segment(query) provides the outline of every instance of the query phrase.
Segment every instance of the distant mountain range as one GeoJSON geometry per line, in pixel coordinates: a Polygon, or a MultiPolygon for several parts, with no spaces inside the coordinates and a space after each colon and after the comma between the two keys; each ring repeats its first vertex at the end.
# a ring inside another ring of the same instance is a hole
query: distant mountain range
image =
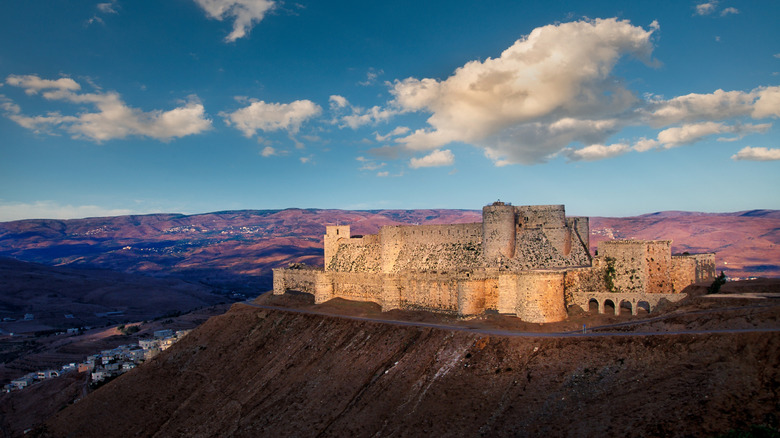
{"type": "MultiPolygon", "coordinates": [[[[481,212],[473,210],[383,210],[361,211],[305,209],[229,211],[195,215],[159,214],[65,220],[26,220],[0,223],[0,256],[55,266],[101,268],[127,273],[176,277],[200,283],[223,292],[260,293],[272,287],[272,268],[298,262],[322,265],[322,238],[327,224],[350,224],[354,235],[376,233],[382,225],[464,223],[481,221],[481,212]]],[[[626,218],[591,217],[591,251],[602,241],[614,238],[673,239],[673,252],[716,252],[717,266],[732,277],[780,277],[780,210],[754,210],[732,213],[661,212],[626,218]]]]}

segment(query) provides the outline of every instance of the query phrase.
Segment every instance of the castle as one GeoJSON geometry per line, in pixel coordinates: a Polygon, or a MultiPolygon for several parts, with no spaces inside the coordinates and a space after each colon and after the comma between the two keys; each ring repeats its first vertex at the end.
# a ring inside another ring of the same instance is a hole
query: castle
{"type": "Polygon", "coordinates": [[[439,225],[384,226],[374,235],[352,236],[349,225],[327,226],[324,238],[324,268],[297,265],[273,270],[274,294],[284,294],[288,289],[312,293],[317,304],[337,297],[379,303],[384,311],[395,309],[417,309],[451,313],[465,316],[490,311],[515,315],[522,320],[539,323],[560,321],[567,318],[567,307],[578,305],[586,310],[593,305],[601,312],[610,304],[618,314],[621,307],[630,308],[635,315],[641,307],[648,312],[662,300],[676,301],[686,296],[680,292],[691,283],[710,280],[715,276],[714,254],[702,254],[671,256],[671,241],[650,241],[630,240],[602,242],[595,257],[591,256],[589,244],[589,220],[585,217],[566,217],[564,205],[518,206],[497,202],[483,208],[482,223],[439,225]]]}

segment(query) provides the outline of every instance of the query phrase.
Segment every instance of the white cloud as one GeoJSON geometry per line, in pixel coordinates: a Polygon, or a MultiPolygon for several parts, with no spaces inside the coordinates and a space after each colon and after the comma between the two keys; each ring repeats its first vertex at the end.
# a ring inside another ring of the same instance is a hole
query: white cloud
{"type": "Polygon", "coordinates": [[[235,128],[242,132],[247,138],[256,134],[258,130],[267,132],[272,131],[284,130],[292,134],[297,133],[303,123],[309,119],[318,116],[323,109],[309,100],[299,100],[288,103],[270,103],[254,100],[247,106],[230,113],[219,113],[225,120],[226,124],[235,128]]]}
{"type": "Polygon", "coordinates": [[[695,10],[696,8],[696,14],[701,15],[708,15],[712,13],[716,10],[718,3],[717,1],[710,1],[712,2],[707,2],[696,5],[695,10]]]}
{"type": "Polygon", "coordinates": [[[571,161],[596,161],[621,155],[629,151],[632,148],[625,144],[601,145],[597,144],[593,144],[577,150],[571,149],[564,150],[564,155],[571,161]]]}
{"type": "Polygon", "coordinates": [[[435,167],[448,166],[454,164],[454,156],[450,150],[436,150],[421,158],[412,158],[409,164],[411,168],[430,167],[435,167]]]}
{"type": "Polygon", "coordinates": [[[721,16],[725,16],[731,14],[739,14],[739,10],[733,7],[728,7],[721,11],[721,16]]]}
{"type": "Polygon", "coordinates": [[[38,116],[27,116],[22,114],[20,106],[6,100],[2,107],[5,111],[5,116],[26,128],[38,132],[54,133],[58,130],[63,130],[69,133],[75,138],[86,138],[98,142],[135,136],[144,136],[165,141],[174,138],[200,133],[211,128],[211,121],[205,118],[204,108],[196,96],[192,96],[180,106],[168,111],[157,110],[146,112],[127,106],[117,92],[77,93],[81,86],[70,78],[62,78],[55,80],[42,79],[34,75],[21,76],[11,75],[6,80],[6,84],[23,88],[26,94],[31,95],[41,94],[43,98],[52,101],[63,101],[76,104],[95,106],[96,112],[81,112],[74,116],[53,112],[38,116]]]}
{"type": "Polygon", "coordinates": [[[334,114],[330,122],[340,128],[347,128],[356,129],[366,125],[374,125],[380,122],[386,122],[399,113],[398,110],[391,108],[383,108],[377,105],[367,109],[359,106],[350,104],[344,96],[334,95],[330,97],[330,111],[334,114]]]}
{"type": "Polygon", "coordinates": [[[709,94],[699,94],[693,93],[667,100],[649,100],[647,107],[642,110],[644,120],[652,126],[664,126],[672,124],[690,122],[701,120],[723,120],[731,118],[748,116],[757,119],[769,117],[780,117],[780,86],[772,87],[759,87],[749,92],[717,90],[709,94]]]}
{"type": "Polygon", "coordinates": [[[757,119],[769,117],[780,117],[780,86],[775,86],[773,87],[761,87],[756,89],[751,92],[758,96],[750,116],[757,119]]]}
{"type": "Polygon", "coordinates": [[[704,137],[714,134],[722,133],[726,128],[722,123],[710,122],[705,122],[694,124],[688,124],[678,127],[669,128],[658,133],[658,141],[662,144],[664,148],[671,148],[686,144],[690,144],[700,140],[704,137]]]}
{"type": "Polygon", "coordinates": [[[375,124],[379,122],[384,122],[395,116],[398,112],[391,109],[382,108],[378,106],[374,106],[366,110],[359,107],[352,107],[353,113],[342,117],[341,120],[344,124],[339,126],[342,127],[347,126],[353,129],[356,129],[362,126],[370,124],[375,124]]]}
{"type": "Polygon", "coordinates": [[[338,95],[331,95],[329,98],[330,106],[332,110],[346,107],[349,104],[347,99],[345,97],[338,95]]]}
{"type": "Polygon", "coordinates": [[[371,159],[361,156],[357,156],[356,160],[363,163],[359,170],[365,170],[372,171],[377,170],[385,166],[388,163],[381,162],[377,162],[371,159]]]}
{"type": "Polygon", "coordinates": [[[763,161],[775,161],[780,160],[780,149],[776,148],[756,147],[745,147],[736,154],[731,157],[734,160],[763,161]]]}
{"type": "MultiPolygon", "coordinates": [[[[610,74],[621,56],[630,55],[653,65],[651,35],[659,26],[654,22],[646,30],[615,19],[576,22],[538,28],[503,52],[499,58],[468,62],[445,80],[409,78],[393,82],[391,107],[399,112],[422,111],[430,113],[428,128],[417,130],[394,140],[408,150],[417,151],[438,149],[452,142],[465,142],[480,148],[497,165],[540,163],[561,155],[573,160],[593,160],[614,157],[633,149],[639,151],[690,144],[714,134],[731,134],[724,141],[736,140],[747,134],[768,131],[770,124],[746,124],[741,119],[749,118],[758,119],[780,117],[780,87],[759,87],[749,91],[731,91],[717,90],[708,94],[691,94],[667,99],[649,94],[643,101],[623,86],[623,82],[610,74]],[[608,146],[607,140],[627,126],[646,125],[659,130],[658,139],[639,139],[632,148],[624,141],[608,146]],[[572,142],[585,145],[578,149],[571,147],[572,142]]],[[[388,137],[375,134],[380,142],[388,137]]]]}
{"type": "Polygon", "coordinates": [[[227,17],[233,17],[233,31],[225,38],[225,42],[232,42],[245,36],[253,26],[264,18],[266,13],[275,6],[275,1],[271,0],[194,0],[207,14],[211,18],[216,19],[220,21],[227,17]]]}
{"type": "Polygon", "coordinates": [[[376,174],[377,177],[388,177],[390,175],[388,171],[381,171],[376,174]]]}
{"type": "Polygon", "coordinates": [[[358,83],[360,85],[364,86],[368,86],[372,85],[376,83],[377,79],[380,75],[384,74],[384,70],[377,70],[373,68],[370,68],[366,76],[366,80],[358,83]]]}
{"type": "Polygon", "coordinates": [[[375,133],[375,137],[378,142],[383,142],[389,138],[394,137],[408,133],[410,130],[408,127],[400,126],[395,128],[389,133],[385,135],[380,135],[379,133],[375,133]]]}
{"type": "Polygon", "coordinates": [[[330,109],[333,114],[331,123],[339,126],[339,128],[347,128],[356,129],[369,124],[374,124],[387,121],[399,113],[398,110],[391,108],[383,108],[379,106],[374,106],[368,109],[350,104],[348,100],[342,96],[337,95],[333,95],[329,97],[330,105],[330,109]]]}
{"type": "Polygon", "coordinates": [[[486,155],[498,163],[538,163],[559,152],[572,141],[587,138],[586,144],[601,143],[619,127],[613,119],[634,107],[639,100],[610,74],[615,64],[623,55],[631,55],[651,64],[652,45],[650,39],[658,23],[653,23],[648,31],[616,19],[599,19],[545,26],[535,29],[526,37],[517,41],[497,58],[470,62],[459,68],[446,80],[408,78],[393,84],[394,104],[403,111],[426,111],[432,114],[428,120],[430,128],[418,130],[398,141],[414,151],[434,149],[455,141],[470,143],[485,149],[486,155]]]}
{"type": "Polygon", "coordinates": [[[72,206],[74,205],[62,205],[58,203],[50,201],[39,201],[32,203],[0,203],[0,221],[10,221],[26,219],[70,219],[90,217],[94,217],[117,216],[138,213],[128,209],[110,209],[92,205],[72,206]]]}
{"type": "Polygon", "coordinates": [[[261,152],[262,157],[268,157],[272,156],[277,155],[277,151],[273,147],[269,146],[265,146],[261,152]]]}
{"type": "Polygon", "coordinates": [[[660,145],[659,140],[642,138],[634,144],[633,149],[639,152],[644,152],[653,149],[658,148],[660,145]]]}
{"type": "Polygon", "coordinates": [[[722,123],[709,121],[697,123],[685,124],[680,126],[668,128],[659,132],[656,139],[649,139],[641,138],[633,147],[633,149],[640,152],[658,148],[668,149],[684,145],[689,145],[702,140],[706,137],[717,134],[731,134],[736,137],[722,137],[717,140],[722,141],[733,141],[741,139],[743,136],[754,133],[765,133],[771,128],[771,124],[741,124],[729,125],[722,123]]]}
{"type": "Polygon", "coordinates": [[[115,0],[114,1],[103,3],[98,3],[96,7],[101,13],[110,14],[116,14],[118,13],[116,9],[117,5],[117,1],[115,0]]]}
{"type": "Polygon", "coordinates": [[[6,84],[18,87],[23,88],[26,94],[30,95],[34,95],[45,89],[56,90],[62,92],[81,90],[81,86],[71,78],[65,77],[54,80],[43,79],[34,75],[9,75],[6,80],[6,84]]]}

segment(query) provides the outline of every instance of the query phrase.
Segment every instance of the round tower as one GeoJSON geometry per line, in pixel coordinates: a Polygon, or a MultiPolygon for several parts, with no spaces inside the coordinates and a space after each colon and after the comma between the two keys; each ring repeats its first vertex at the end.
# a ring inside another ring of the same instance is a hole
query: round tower
{"type": "Polygon", "coordinates": [[[489,263],[494,261],[501,256],[508,258],[513,258],[515,253],[516,231],[516,223],[515,208],[510,205],[506,205],[501,202],[496,202],[491,205],[483,206],[483,252],[485,261],[489,263]]]}

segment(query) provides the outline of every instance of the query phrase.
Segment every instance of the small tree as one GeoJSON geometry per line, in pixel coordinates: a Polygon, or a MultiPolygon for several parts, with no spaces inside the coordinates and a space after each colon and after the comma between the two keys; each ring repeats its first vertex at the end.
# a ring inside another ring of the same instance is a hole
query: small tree
{"type": "Polygon", "coordinates": [[[725,272],[721,271],[720,275],[716,277],[712,284],[708,287],[707,293],[710,294],[718,293],[722,285],[726,283],[726,277],[725,272]]]}
{"type": "Polygon", "coordinates": [[[603,279],[607,290],[610,292],[618,292],[617,288],[614,283],[615,278],[617,273],[615,266],[616,259],[612,257],[605,257],[606,267],[604,271],[604,275],[603,279]]]}

